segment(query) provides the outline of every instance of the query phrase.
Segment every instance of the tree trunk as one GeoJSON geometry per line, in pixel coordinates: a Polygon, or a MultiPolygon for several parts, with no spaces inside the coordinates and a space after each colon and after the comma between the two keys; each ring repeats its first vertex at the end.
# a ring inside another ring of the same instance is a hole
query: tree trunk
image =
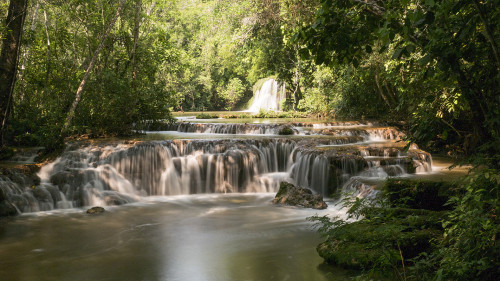
{"type": "MultiPolygon", "coordinates": [[[[24,49],[23,57],[21,67],[21,72],[25,69],[25,65],[29,57],[29,55],[31,44],[31,40],[29,40],[26,47],[24,49]]],[[[31,23],[31,33],[34,34],[36,25],[35,25],[38,12],[40,4],[38,0],[37,2],[34,11],[31,23]]],[[[19,75],[22,76],[22,74],[20,73],[19,75]]]]}
{"type": "Polygon", "coordinates": [[[477,11],[484,26],[484,32],[487,39],[491,46],[491,49],[496,62],[497,68],[497,70],[500,70],[500,57],[497,44],[496,43],[493,33],[492,33],[489,25],[483,10],[482,11],[481,5],[478,0],[474,0],[474,5],[477,11]]]}
{"type": "Polygon", "coordinates": [[[48,82],[49,84],[50,71],[51,55],[50,51],[51,45],[49,33],[48,24],[48,19],[46,11],[46,9],[44,6],[44,12],[43,10],[44,18],[44,22],[46,34],[47,44],[47,55],[46,74],[46,78],[45,85],[47,86],[48,82]]]}
{"type": "Polygon", "coordinates": [[[76,108],[80,100],[86,83],[94,66],[98,56],[104,46],[105,40],[106,40],[121,12],[125,0],[120,0],[118,6],[117,11],[113,19],[109,23],[107,28],[100,41],[100,43],[96,50],[95,50],[93,55],[87,68],[83,78],[79,86],[75,95],[75,99],[72,104],[65,122],[61,131],[60,136],[63,137],[71,122],[74,116],[76,108]]]}
{"type": "Polygon", "coordinates": [[[298,50],[298,46],[295,47],[296,51],[296,58],[297,62],[296,63],[295,82],[295,89],[293,92],[293,100],[294,98],[293,105],[293,111],[297,111],[297,107],[299,102],[302,97],[302,94],[300,89],[301,69],[301,61],[300,56],[298,50]]]}
{"type": "Polygon", "coordinates": [[[17,68],[24,22],[27,9],[27,0],[11,0],[6,21],[6,27],[0,55],[0,120],[1,124],[0,133],[0,145],[1,147],[5,146],[4,137],[4,132],[11,106],[13,93],[15,85],[17,68]]]}
{"type": "Polygon", "coordinates": [[[380,85],[378,73],[376,71],[375,76],[375,80],[377,88],[381,97],[387,105],[390,111],[391,108],[391,105],[388,99],[384,93],[383,90],[380,85]]]}
{"type": "MultiPolygon", "coordinates": [[[[19,62],[20,66],[20,69],[18,74],[19,78],[19,82],[22,86],[23,82],[24,72],[26,64],[29,58],[29,54],[31,49],[31,41],[33,40],[28,40],[27,44],[24,48],[24,50],[22,58],[22,62],[19,62]]],[[[40,0],[37,0],[36,5],[34,9],[33,16],[31,22],[31,34],[34,34],[35,32],[36,25],[35,25],[37,17],[40,4],[40,0]]],[[[18,102],[22,102],[24,99],[25,90],[26,90],[24,86],[20,91],[19,94],[18,98],[18,102]]]]}
{"type": "Polygon", "coordinates": [[[132,71],[133,87],[135,90],[136,84],[137,66],[136,64],[137,50],[139,38],[140,21],[140,17],[142,5],[142,0],[136,0],[136,7],[134,23],[134,41],[132,53],[132,71]]]}

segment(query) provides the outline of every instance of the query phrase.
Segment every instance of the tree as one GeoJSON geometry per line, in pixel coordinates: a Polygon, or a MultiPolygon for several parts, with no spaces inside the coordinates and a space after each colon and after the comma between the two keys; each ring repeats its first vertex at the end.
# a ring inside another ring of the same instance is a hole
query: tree
{"type": "MultiPolygon", "coordinates": [[[[76,108],[81,98],[81,96],[88,78],[95,64],[97,57],[103,48],[104,44],[116,21],[120,15],[125,0],[119,0],[118,7],[116,13],[112,20],[110,21],[104,34],[103,34],[99,45],[94,52],[94,53],[86,70],[82,80],[79,86],[75,95],[75,98],[69,111],[65,122],[62,128],[61,132],[61,136],[63,136],[65,132],[68,128],[72,120],[75,113],[76,108]]],[[[135,47],[136,42],[134,42],[135,47]]]]}
{"type": "MultiPolygon", "coordinates": [[[[442,115],[429,113],[426,117],[440,119],[445,125],[442,134],[454,134],[464,150],[469,153],[476,151],[491,140],[499,138],[500,110],[499,90],[500,82],[498,52],[498,42],[500,35],[498,0],[482,1],[451,0],[435,1],[431,0],[367,1],[358,1],[350,0],[342,1],[322,0],[322,6],[318,11],[315,22],[297,33],[295,39],[307,45],[317,64],[326,63],[332,66],[349,63],[357,67],[376,50],[381,53],[392,50],[392,60],[400,64],[399,69],[418,69],[426,81],[431,80],[446,82],[446,86],[451,85],[448,92],[454,92],[453,99],[465,103],[461,106],[462,114],[442,115]],[[453,80],[453,85],[447,82],[453,80]]],[[[438,101],[438,97],[425,92],[410,98],[405,94],[398,100],[412,104],[419,104],[422,99],[438,101]]],[[[379,79],[378,93],[387,98],[387,103],[391,104],[389,93],[401,94],[391,90],[392,85],[388,85],[388,92],[379,79]]],[[[414,136],[427,134],[419,127],[415,127],[414,136]]],[[[439,107],[447,107],[448,99],[443,99],[439,107]]],[[[378,80],[383,73],[379,71],[373,79],[378,80]]],[[[393,78],[405,79],[399,75],[393,78]]],[[[416,125],[426,122],[416,121],[416,125]]],[[[398,104],[401,109],[406,105],[398,104]]]]}
{"type": "Polygon", "coordinates": [[[229,110],[234,110],[236,105],[242,97],[245,91],[245,88],[242,82],[239,78],[232,78],[227,85],[225,89],[222,93],[222,97],[227,101],[227,105],[226,109],[229,110]]]}
{"type": "Polygon", "coordinates": [[[0,146],[4,147],[4,131],[12,104],[12,98],[15,85],[18,65],[18,60],[19,56],[24,23],[27,7],[27,0],[11,0],[6,21],[5,35],[3,36],[2,47],[0,55],[0,84],[0,120],[1,124],[0,133],[0,146]]]}

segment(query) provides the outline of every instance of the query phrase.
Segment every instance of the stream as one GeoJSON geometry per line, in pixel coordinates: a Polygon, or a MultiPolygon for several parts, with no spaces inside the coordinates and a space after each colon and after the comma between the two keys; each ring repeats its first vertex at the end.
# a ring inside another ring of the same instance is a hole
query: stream
{"type": "Polygon", "coordinates": [[[348,280],[352,273],[324,264],[314,249],[322,240],[306,218],[314,215],[345,216],[344,212],[329,195],[352,191],[354,196],[372,196],[387,177],[411,177],[445,179],[462,173],[443,170],[449,164],[446,159],[433,160],[429,154],[414,147],[405,153],[401,133],[387,125],[368,122],[326,122],[315,120],[296,120],[285,123],[239,120],[231,122],[219,119],[199,120],[183,117],[180,123],[155,131],[147,131],[144,136],[135,139],[73,142],[59,158],[43,167],[38,174],[41,182],[35,186],[21,176],[0,178],[0,187],[7,203],[20,215],[0,218],[0,275],[2,280],[328,280],[348,280]],[[308,188],[324,196],[329,207],[323,211],[287,206],[276,206],[270,203],[283,180],[308,188]],[[103,214],[91,216],[83,212],[91,206],[103,206],[106,210],[103,214]],[[293,132],[290,136],[278,135],[285,125],[293,132]]]}

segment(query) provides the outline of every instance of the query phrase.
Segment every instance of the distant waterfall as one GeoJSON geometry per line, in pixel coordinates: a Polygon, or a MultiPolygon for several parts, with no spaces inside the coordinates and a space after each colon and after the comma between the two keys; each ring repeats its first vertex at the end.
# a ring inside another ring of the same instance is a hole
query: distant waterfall
{"type": "Polygon", "coordinates": [[[271,110],[276,111],[280,110],[280,100],[284,99],[285,93],[285,85],[273,79],[269,79],[263,83],[261,87],[255,91],[254,95],[254,99],[252,104],[248,110],[250,112],[257,112],[262,109],[265,110],[271,110]]]}

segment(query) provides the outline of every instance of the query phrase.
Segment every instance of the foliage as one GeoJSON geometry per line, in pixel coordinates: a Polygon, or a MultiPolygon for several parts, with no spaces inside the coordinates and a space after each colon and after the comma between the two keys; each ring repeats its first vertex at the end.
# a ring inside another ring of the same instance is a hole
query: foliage
{"type": "Polygon", "coordinates": [[[414,266],[423,252],[432,252],[439,244],[443,231],[440,221],[445,213],[421,209],[413,209],[401,203],[398,207],[389,207],[395,203],[379,192],[379,196],[375,199],[345,197],[343,205],[348,208],[348,218],[363,218],[355,222],[338,218],[319,217],[315,216],[308,219],[315,222],[319,232],[327,240],[318,246],[317,251],[326,261],[343,267],[361,269],[369,276],[377,272],[386,275],[391,274],[394,279],[405,280],[407,272],[406,268],[414,266]]]}
{"type": "MultiPolygon", "coordinates": [[[[8,129],[11,143],[19,145],[43,145],[49,149],[62,144],[59,134],[65,118],[93,51],[97,46],[107,23],[116,14],[116,5],[106,5],[101,1],[74,1],[41,3],[37,1],[32,1],[25,24],[26,34],[20,62],[20,70],[11,117],[11,123],[8,129]]],[[[173,47],[166,40],[166,31],[162,27],[150,25],[152,21],[161,19],[165,14],[153,8],[153,1],[137,1],[125,5],[120,18],[106,41],[83,93],[70,129],[70,134],[88,134],[95,136],[114,134],[130,134],[134,124],[148,120],[170,119],[169,110],[171,102],[171,93],[166,87],[166,82],[161,74],[162,65],[174,62],[178,59],[172,55],[173,47]]]]}
{"type": "Polygon", "coordinates": [[[500,233],[500,221],[498,217],[500,184],[500,173],[498,169],[484,168],[467,177],[464,183],[465,194],[451,198],[450,203],[457,206],[450,212],[448,219],[444,221],[443,226],[445,228],[444,239],[440,248],[436,255],[439,265],[440,272],[445,279],[464,280],[493,280],[500,275],[500,262],[498,258],[500,254],[500,246],[497,241],[500,233]]]}
{"type": "Polygon", "coordinates": [[[313,23],[305,27],[294,35],[294,42],[304,43],[309,51],[302,54],[307,58],[310,54],[318,64],[325,63],[334,68],[352,66],[355,71],[348,85],[354,86],[350,96],[344,95],[341,101],[356,109],[356,104],[363,104],[367,96],[379,95],[383,102],[376,104],[399,118],[407,119],[410,123],[409,132],[410,139],[424,145],[443,147],[450,151],[458,149],[461,153],[474,153],[491,139],[498,139],[499,106],[498,93],[500,78],[499,40],[499,12],[497,0],[483,1],[448,0],[440,1],[417,0],[383,1],[340,1],[322,0],[313,23]],[[362,90],[356,92],[360,85],[362,90]]]}
{"type": "Polygon", "coordinates": [[[386,181],[383,188],[392,207],[402,206],[417,209],[422,209],[438,211],[449,209],[450,204],[445,205],[449,198],[456,188],[451,184],[446,182],[440,182],[400,179],[393,178],[386,181]]]}
{"type": "Polygon", "coordinates": [[[319,114],[317,113],[327,114],[332,111],[331,105],[336,103],[338,99],[338,94],[335,90],[336,82],[337,82],[331,69],[325,66],[318,66],[317,70],[312,74],[314,78],[310,87],[305,90],[304,98],[299,102],[298,108],[306,111],[312,113],[319,114]]]}
{"type": "Polygon", "coordinates": [[[200,113],[196,115],[196,119],[216,119],[220,117],[216,114],[202,113],[200,113]]]}
{"type": "Polygon", "coordinates": [[[307,115],[303,113],[290,111],[286,112],[278,112],[261,109],[258,113],[252,116],[254,118],[302,118],[307,117],[307,115]]]}
{"type": "MultiPolygon", "coordinates": [[[[363,268],[369,277],[373,272],[393,272],[395,277],[404,275],[404,280],[494,280],[498,274],[500,249],[497,239],[500,228],[500,220],[498,219],[500,175],[498,169],[487,168],[483,166],[457,184],[399,179],[389,179],[383,187],[384,191],[374,200],[345,197],[344,206],[349,208],[348,213],[350,218],[362,218],[358,221],[351,222],[337,218],[317,217],[309,218],[317,223],[318,230],[327,240],[318,246],[318,251],[327,261],[346,267],[363,268]],[[402,267],[400,254],[403,258],[406,266],[402,267]]],[[[498,157],[491,160],[498,162],[498,157]]]]}
{"type": "Polygon", "coordinates": [[[222,99],[223,97],[226,101],[227,107],[226,105],[226,110],[234,110],[236,105],[243,96],[244,92],[245,92],[245,88],[242,81],[238,78],[232,78],[226,86],[225,90],[221,93],[222,99]]]}

